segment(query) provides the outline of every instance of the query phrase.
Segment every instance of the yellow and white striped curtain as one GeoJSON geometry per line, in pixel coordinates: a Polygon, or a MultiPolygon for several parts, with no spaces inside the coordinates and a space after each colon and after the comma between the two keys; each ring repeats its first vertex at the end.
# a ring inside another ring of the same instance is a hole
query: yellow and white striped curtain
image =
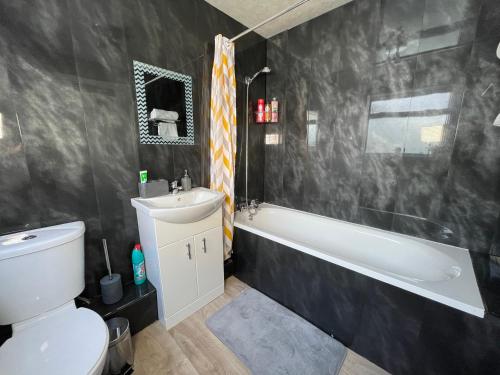
{"type": "Polygon", "coordinates": [[[210,127],[210,154],[211,158],[210,171],[210,188],[225,193],[225,200],[223,206],[224,258],[230,257],[233,235],[234,213],[234,184],[236,149],[236,84],[234,60],[234,44],[220,34],[215,37],[215,49],[212,75],[211,98],[210,127]]]}

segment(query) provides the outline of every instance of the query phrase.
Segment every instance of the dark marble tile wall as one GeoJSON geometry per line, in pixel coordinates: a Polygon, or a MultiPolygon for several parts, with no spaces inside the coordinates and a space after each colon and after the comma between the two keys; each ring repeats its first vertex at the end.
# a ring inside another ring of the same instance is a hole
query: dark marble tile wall
{"type": "MultiPolygon", "coordinates": [[[[252,76],[266,65],[266,41],[262,39],[254,41],[254,46],[246,49],[243,45],[243,50],[238,50],[239,43],[249,43],[243,39],[236,41],[237,109],[237,144],[236,167],[235,193],[237,202],[243,201],[245,197],[245,119],[246,93],[245,76],[252,76]]],[[[258,98],[265,98],[266,84],[266,75],[262,74],[254,80],[250,86],[249,93],[249,106],[248,110],[249,120],[248,135],[249,147],[248,170],[248,200],[253,199],[264,200],[264,175],[263,171],[265,150],[264,145],[265,128],[261,125],[253,122],[252,108],[254,108],[258,98]]]]}
{"type": "MultiPolygon", "coordinates": [[[[498,348],[498,338],[500,334],[500,318],[489,313],[482,319],[357,273],[243,230],[237,229],[235,237],[235,273],[237,277],[303,317],[356,352],[393,374],[454,374],[498,374],[500,370],[500,359],[498,348]]],[[[494,279],[494,275],[483,277],[478,277],[482,294],[488,286],[482,281],[494,279]]],[[[496,287],[498,292],[498,273],[496,274],[496,287]]],[[[478,258],[485,256],[477,253],[478,258]]]]}
{"type": "MultiPolygon", "coordinates": [[[[201,111],[202,104],[208,100],[210,76],[203,73],[210,59],[206,52],[218,32],[230,37],[242,31],[243,26],[201,0],[178,1],[168,0],[137,0],[83,1],[51,0],[41,2],[23,1],[0,1],[0,193],[0,234],[83,219],[86,225],[86,281],[88,294],[97,294],[99,278],[106,272],[100,244],[100,238],[107,237],[113,271],[121,273],[125,281],[132,278],[129,254],[132,245],[138,238],[135,210],[130,206],[130,198],[137,195],[138,170],[148,168],[151,178],[178,178],[185,168],[189,169],[195,185],[206,184],[202,179],[202,160],[208,133],[200,131],[209,126],[207,114],[201,111]],[[189,146],[139,145],[132,72],[132,60],[136,60],[193,75],[196,145],[189,146]]],[[[237,65],[239,77],[250,74],[265,63],[265,41],[254,33],[237,43],[237,65]]],[[[254,136],[252,128],[252,146],[263,148],[263,130],[254,136]]],[[[242,122],[241,94],[238,99],[238,121],[242,122]]],[[[260,176],[258,192],[263,196],[263,182],[260,176]]],[[[260,83],[260,92],[265,91],[265,81],[260,83]]]]}
{"type": "Polygon", "coordinates": [[[500,221],[500,128],[491,125],[500,111],[500,61],[495,56],[496,47],[500,41],[500,11],[496,0],[357,0],[274,37],[268,41],[267,60],[273,71],[267,78],[266,97],[278,97],[281,104],[280,124],[266,126],[264,189],[266,201],[320,214],[461,246],[480,252],[499,255],[500,221]]]}

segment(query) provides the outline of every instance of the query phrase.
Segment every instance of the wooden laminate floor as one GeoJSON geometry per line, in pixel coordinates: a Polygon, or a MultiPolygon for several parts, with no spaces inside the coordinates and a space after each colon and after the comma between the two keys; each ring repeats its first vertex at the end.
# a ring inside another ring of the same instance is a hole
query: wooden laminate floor
{"type": "MultiPolygon", "coordinates": [[[[177,374],[250,374],[248,368],[221,342],[210,331],[205,325],[205,320],[218,310],[237,296],[248,286],[233,276],[226,280],[225,293],[174,327],[167,331],[162,324],[158,321],[144,329],[133,337],[135,356],[134,375],[177,374]]],[[[377,375],[388,374],[386,372],[369,361],[349,350],[341,370],[340,375],[377,375]]]]}

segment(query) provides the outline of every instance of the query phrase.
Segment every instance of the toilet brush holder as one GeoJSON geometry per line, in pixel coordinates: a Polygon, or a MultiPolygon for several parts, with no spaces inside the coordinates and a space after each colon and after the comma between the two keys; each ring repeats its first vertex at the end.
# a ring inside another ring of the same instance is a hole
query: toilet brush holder
{"type": "Polygon", "coordinates": [[[121,275],[115,273],[110,275],[112,276],[107,275],[101,278],[100,281],[102,300],[104,304],[112,304],[118,302],[123,296],[123,290],[122,286],[121,275]]]}
{"type": "Polygon", "coordinates": [[[105,258],[108,274],[100,279],[101,292],[102,300],[104,304],[113,304],[119,301],[123,296],[123,290],[121,278],[121,274],[112,273],[110,263],[107,245],[106,239],[102,240],[105,258]]]}

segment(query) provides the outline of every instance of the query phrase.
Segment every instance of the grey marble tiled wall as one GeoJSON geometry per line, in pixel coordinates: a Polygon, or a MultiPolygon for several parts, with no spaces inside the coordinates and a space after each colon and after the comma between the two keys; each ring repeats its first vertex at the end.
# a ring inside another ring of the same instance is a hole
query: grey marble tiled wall
{"type": "Polygon", "coordinates": [[[272,38],[268,41],[267,60],[273,71],[267,78],[266,97],[279,97],[281,104],[281,122],[266,127],[266,135],[278,135],[279,142],[268,141],[265,145],[265,200],[294,208],[465,247],[475,251],[500,255],[500,127],[492,127],[493,121],[500,111],[500,61],[494,55],[500,39],[500,8],[496,0],[357,0],[272,38]]]}
{"type": "MultiPolygon", "coordinates": [[[[246,88],[244,81],[245,76],[251,76],[266,65],[266,41],[262,39],[261,41],[257,42],[253,48],[246,48],[236,54],[237,96],[237,148],[235,182],[235,191],[237,202],[243,201],[245,194],[245,122],[246,88]]],[[[266,75],[261,75],[252,82],[249,92],[249,150],[248,173],[248,198],[263,201],[264,197],[264,175],[263,170],[265,149],[264,144],[265,128],[261,125],[257,125],[253,123],[252,107],[254,107],[258,98],[265,98],[266,90],[266,75]]],[[[247,43],[244,37],[236,42],[237,50],[240,43],[247,43]]]]}
{"type": "MultiPolygon", "coordinates": [[[[209,83],[202,77],[206,46],[219,33],[230,37],[242,31],[244,27],[201,0],[174,1],[170,0],[86,0],[0,1],[0,200],[0,233],[84,219],[86,226],[86,280],[89,294],[98,293],[98,279],[106,272],[99,239],[107,237],[114,271],[120,272],[125,280],[132,279],[129,252],[138,235],[135,211],[130,205],[130,198],[137,195],[138,170],[148,168],[151,178],[178,178],[186,167],[190,170],[194,184],[202,184],[201,160],[205,139],[200,139],[200,128],[208,125],[208,116],[201,116],[202,90],[209,83]],[[195,146],[139,145],[132,73],[133,60],[193,75],[196,140],[195,146]]],[[[237,43],[237,54],[260,56],[260,60],[244,58],[237,62],[240,76],[252,73],[258,64],[265,63],[265,41],[254,34],[237,43]]]]}

